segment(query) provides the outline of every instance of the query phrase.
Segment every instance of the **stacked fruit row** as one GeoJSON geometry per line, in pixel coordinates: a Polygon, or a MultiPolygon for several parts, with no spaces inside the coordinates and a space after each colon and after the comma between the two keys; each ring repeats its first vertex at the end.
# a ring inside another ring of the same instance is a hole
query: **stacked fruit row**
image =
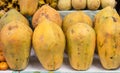
{"type": "Polygon", "coordinates": [[[33,47],[35,52],[37,56],[37,57],[42,65],[46,70],[56,70],[60,68],[62,64],[64,55],[64,50],[67,53],[71,67],[76,70],[85,70],[89,69],[92,63],[93,58],[95,49],[96,41],[97,39],[97,47],[98,55],[99,55],[102,66],[106,69],[115,69],[119,67],[120,65],[120,18],[116,10],[109,6],[105,8],[98,12],[95,16],[94,23],[93,23],[91,19],[88,15],[81,11],[77,11],[69,14],[64,17],[63,22],[60,15],[56,10],[52,8],[48,5],[43,5],[41,8],[36,11],[32,18],[32,25],[34,29],[33,31],[29,26],[29,23],[27,19],[20,13],[14,9],[9,10],[0,20],[0,32],[1,30],[0,37],[0,49],[1,47],[3,52],[7,63],[12,70],[22,70],[26,68],[27,67],[30,55],[30,49],[32,45],[33,47]]]}
{"type": "Polygon", "coordinates": [[[100,8],[100,5],[103,9],[104,8],[108,6],[115,7],[116,3],[116,1],[114,0],[58,0],[58,5],[57,5],[59,10],[68,10],[72,8],[73,6],[73,9],[79,10],[80,9],[86,9],[87,8],[89,10],[96,10],[100,8]]]}
{"type": "MultiPolygon", "coordinates": [[[[85,9],[87,8],[89,10],[96,10],[100,8],[100,9],[103,8],[107,7],[108,6],[115,7],[117,3],[115,0],[0,0],[0,10],[1,10],[4,10],[5,13],[6,12],[10,9],[13,9],[14,8],[19,11],[24,15],[31,15],[29,16],[33,15],[36,10],[40,7],[45,4],[47,4],[54,8],[55,9],[60,10],[64,10],[77,9],[75,10],[85,9]]],[[[3,11],[2,12],[0,11],[0,16],[3,12],[3,11]]]]}

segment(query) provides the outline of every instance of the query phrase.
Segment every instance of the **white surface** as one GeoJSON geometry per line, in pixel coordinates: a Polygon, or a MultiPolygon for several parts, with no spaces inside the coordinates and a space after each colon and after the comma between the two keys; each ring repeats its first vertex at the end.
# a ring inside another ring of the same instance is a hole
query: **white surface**
{"type": "MultiPolygon", "coordinates": [[[[91,73],[96,72],[94,73],[98,72],[96,73],[100,72],[107,73],[112,73],[110,72],[115,73],[120,73],[120,68],[119,68],[115,70],[105,70],[100,63],[99,57],[98,57],[96,53],[94,56],[93,62],[91,66],[88,70],[84,71],[77,71],[75,70],[70,66],[68,58],[66,54],[64,56],[64,60],[62,66],[57,70],[55,71],[58,72],[63,72],[61,73],[65,72],[70,73],[70,72],[75,73],[81,73],[86,72],[90,73],[91,71],[91,73]]],[[[24,70],[22,71],[43,71],[41,72],[48,71],[44,69],[38,60],[34,53],[33,48],[32,50],[32,54],[30,55],[32,55],[30,59],[28,67],[24,70]]]]}
{"type": "MultiPolygon", "coordinates": [[[[68,58],[69,57],[64,57],[63,65],[61,66],[62,67],[57,70],[55,71],[62,72],[119,72],[120,70],[120,69],[112,70],[106,70],[101,66],[98,56],[94,56],[93,64],[91,66],[88,70],[84,71],[77,71],[72,68],[69,63],[68,58]]],[[[30,62],[28,66],[24,71],[48,71],[44,69],[36,57],[37,56],[31,56],[30,62]]]]}

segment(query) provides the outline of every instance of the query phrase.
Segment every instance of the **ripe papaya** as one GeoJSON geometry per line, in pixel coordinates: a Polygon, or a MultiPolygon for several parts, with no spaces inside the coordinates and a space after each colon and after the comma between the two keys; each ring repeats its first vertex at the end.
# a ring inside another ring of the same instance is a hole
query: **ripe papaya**
{"type": "Polygon", "coordinates": [[[41,22],[43,17],[44,17],[53,22],[57,24],[61,27],[62,25],[62,19],[59,13],[54,9],[48,5],[44,5],[38,9],[33,16],[32,21],[32,25],[34,29],[40,22],[41,22]]]}
{"type": "Polygon", "coordinates": [[[71,65],[73,69],[80,70],[86,70],[91,66],[94,54],[95,47],[96,37],[95,32],[92,27],[91,28],[88,24],[82,23],[79,23],[75,24],[68,28],[66,35],[67,43],[67,47],[66,52],[67,50],[69,60],[71,65]]]}
{"type": "Polygon", "coordinates": [[[42,20],[42,22],[38,24],[38,25],[35,29],[33,35],[32,42],[34,49],[35,52],[37,56],[43,67],[47,70],[55,70],[59,68],[60,68],[61,64],[62,65],[64,53],[65,45],[65,37],[61,28],[55,23],[45,18],[45,19],[42,20]]]}
{"type": "Polygon", "coordinates": [[[95,20],[95,27],[97,39],[97,45],[98,53],[102,66],[106,69],[115,69],[119,67],[120,65],[120,49],[119,51],[120,45],[120,18],[116,11],[111,7],[108,7],[104,9],[99,12],[95,17],[96,17],[95,20]]]}
{"type": "Polygon", "coordinates": [[[2,28],[1,33],[1,42],[3,46],[3,52],[6,60],[10,68],[10,69],[15,70],[22,70],[26,68],[27,67],[30,55],[31,41],[32,36],[32,32],[31,28],[27,25],[21,22],[16,20],[17,21],[13,21],[7,24],[2,28]]]}

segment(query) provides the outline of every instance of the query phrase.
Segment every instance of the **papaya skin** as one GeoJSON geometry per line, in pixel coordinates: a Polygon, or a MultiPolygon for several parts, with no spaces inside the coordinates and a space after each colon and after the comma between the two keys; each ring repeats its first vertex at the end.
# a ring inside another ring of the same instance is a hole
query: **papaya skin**
{"type": "Polygon", "coordinates": [[[88,15],[81,11],[75,11],[77,12],[73,12],[65,16],[63,22],[62,28],[63,28],[64,33],[66,33],[67,29],[71,26],[77,23],[85,23],[91,26],[92,28],[93,26],[92,21],[90,17],[88,15]]]}
{"type": "Polygon", "coordinates": [[[97,32],[97,28],[98,30],[100,26],[98,25],[100,25],[103,20],[104,22],[104,18],[113,16],[114,17],[119,20],[120,20],[120,18],[116,10],[109,6],[101,10],[95,15],[94,20],[94,25],[95,27],[94,28],[97,32]]]}
{"type": "Polygon", "coordinates": [[[120,49],[119,51],[120,45],[119,47],[120,43],[120,34],[119,36],[120,30],[120,18],[116,11],[111,7],[107,7],[105,8],[98,13],[95,17],[95,27],[97,39],[97,46],[98,54],[100,58],[101,63],[103,67],[104,68],[109,70],[114,69],[115,69],[119,68],[120,64],[120,49]]]}
{"type": "Polygon", "coordinates": [[[96,39],[95,35],[95,31],[87,24],[83,23],[78,23],[76,24],[71,26],[67,31],[67,36],[66,34],[67,42],[67,49],[66,49],[67,51],[70,64],[71,65],[73,69],[78,70],[85,70],[89,69],[92,63],[93,58],[94,54],[95,46],[96,39]]]}
{"type": "Polygon", "coordinates": [[[14,9],[12,9],[10,10],[3,15],[0,20],[0,31],[4,25],[12,21],[17,20],[22,22],[26,24],[24,25],[29,25],[29,23],[27,19],[21,14],[16,10],[14,9]]]}
{"type": "Polygon", "coordinates": [[[2,28],[1,33],[1,40],[3,47],[3,52],[6,60],[10,68],[10,69],[15,70],[22,70],[26,68],[27,67],[30,55],[31,42],[32,34],[32,30],[29,28],[31,27],[29,27],[23,23],[19,21],[13,21],[9,23],[2,28]]]}
{"type": "Polygon", "coordinates": [[[18,0],[20,8],[20,12],[24,15],[27,15],[32,16],[34,14],[38,7],[38,0],[18,0]],[[32,5],[32,6],[31,7],[31,5],[32,5]]]}
{"type": "Polygon", "coordinates": [[[56,70],[61,67],[63,60],[64,51],[65,47],[65,37],[62,30],[58,25],[53,22],[50,21],[46,19],[45,19],[39,24],[37,24],[39,25],[35,28],[32,40],[32,45],[33,43],[34,50],[37,56],[43,67],[47,70],[56,70]]]}
{"type": "Polygon", "coordinates": [[[86,7],[86,5],[87,1],[85,0],[72,0],[72,7],[77,10],[81,9],[85,9],[86,7]]]}
{"type": "Polygon", "coordinates": [[[87,0],[87,8],[91,10],[97,10],[100,6],[100,0],[87,0]]]}
{"type": "MultiPolygon", "coordinates": [[[[0,20],[0,32],[4,25],[5,25],[11,22],[12,21],[17,20],[23,22],[24,24],[29,26],[29,23],[27,19],[21,14],[16,10],[14,9],[12,9],[10,10],[3,15],[0,20]]],[[[3,48],[3,45],[1,43],[1,37],[0,40],[0,50],[4,49],[3,48]]],[[[1,34],[0,33],[0,35],[1,35],[1,34]]]]}
{"type": "Polygon", "coordinates": [[[34,15],[33,14],[32,23],[33,28],[34,28],[41,22],[43,17],[45,17],[49,20],[57,24],[61,27],[62,25],[62,19],[59,13],[54,9],[48,5],[46,5],[48,4],[44,5],[36,11],[34,15]]]}

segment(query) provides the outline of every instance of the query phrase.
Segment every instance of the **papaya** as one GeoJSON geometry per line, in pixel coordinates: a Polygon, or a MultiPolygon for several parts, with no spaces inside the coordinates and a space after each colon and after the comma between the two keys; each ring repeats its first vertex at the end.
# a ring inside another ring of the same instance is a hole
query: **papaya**
{"type": "Polygon", "coordinates": [[[14,9],[12,9],[10,10],[3,15],[0,20],[0,31],[4,25],[12,21],[17,20],[22,22],[26,24],[24,25],[29,25],[29,23],[27,19],[21,14],[16,10],[14,9]]]}
{"type": "Polygon", "coordinates": [[[90,10],[97,10],[100,6],[100,0],[87,0],[87,8],[90,10]]]}
{"type": "Polygon", "coordinates": [[[95,26],[96,33],[97,39],[97,47],[98,53],[101,63],[103,67],[103,68],[111,70],[109,69],[115,69],[119,68],[120,64],[120,49],[119,51],[120,45],[120,33],[119,35],[120,31],[120,18],[116,11],[111,7],[108,7],[102,10],[96,15],[95,26]]]}
{"type": "Polygon", "coordinates": [[[22,70],[26,68],[27,67],[30,55],[31,42],[32,36],[32,31],[30,27],[22,22],[15,20],[17,21],[12,21],[4,26],[1,31],[1,42],[3,46],[3,51],[6,61],[8,64],[10,68],[10,69],[15,70],[22,70]]]}
{"type": "Polygon", "coordinates": [[[86,14],[84,12],[80,11],[78,11],[70,13],[64,17],[63,22],[62,28],[63,28],[64,33],[66,33],[66,32],[70,25],[71,26],[75,24],[81,22],[81,23],[85,23],[91,26],[92,27],[93,26],[91,18],[86,14]]]}
{"type": "Polygon", "coordinates": [[[116,0],[101,0],[101,7],[104,8],[108,6],[110,6],[114,8],[115,7],[117,3],[116,0]]]}
{"type": "Polygon", "coordinates": [[[72,0],[72,7],[77,10],[81,9],[85,9],[86,7],[87,1],[85,0],[72,0]]]}
{"type": "Polygon", "coordinates": [[[38,0],[18,0],[19,5],[20,7],[20,11],[23,15],[27,15],[32,16],[35,12],[37,10],[38,4],[38,0]]]}
{"type": "Polygon", "coordinates": [[[62,19],[59,13],[54,9],[48,5],[46,5],[48,4],[44,5],[37,10],[33,16],[32,21],[33,28],[34,28],[42,21],[42,17],[45,17],[49,20],[57,24],[61,27],[62,25],[62,19]]]}
{"type": "Polygon", "coordinates": [[[67,51],[70,64],[71,65],[73,69],[78,70],[85,70],[89,69],[92,63],[93,58],[94,54],[95,47],[96,37],[95,32],[92,27],[91,28],[88,24],[82,23],[79,23],[75,24],[69,27],[66,34],[67,45],[67,49],[66,49],[67,51]]]}
{"type": "MultiPolygon", "coordinates": [[[[3,15],[0,20],[0,32],[4,25],[5,25],[11,22],[12,21],[17,20],[23,22],[24,24],[29,26],[29,23],[27,19],[15,9],[12,9],[10,10],[3,15]]],[[[2,51],[3,47],[1,43],[1,38],[0,40],[0,51],[2,51]]],[[[1,35],[1,34],[0,33],[0,35],[1,35]]]]}
{"type": "Polygon", "coordinates": [[[95,16],[94,19],[94,25],[95,27],[94,28],[97,32],[97,30],[100,26],[99,27],[100,24],[98,23],[100,23],[105,19],[103,18],[114,16],[112,17],[116,17],[116,19],[120,20],[120,18],[116,10],[114,9],[110,6],[106,7],[98,12],[95,16]]]}
{"type": "Polygon", "coordinates": [[[39,23],[37,27],[35,29],[33,35],[32,42],[34,50],[37,56],[37,57],[41,63],[43,67],[47,70],[56,70],[61,67],[63,60],[65,45],[65,37],[61,28],[55,23],[45,18],[46,19],[43,19],[41,23],[39,23]]]}
{"type": "Polygon", "coordinates": [[[57,7],[58,7],[59,10],[70,10],[72,6],[71,5],[71,0],[59,0],[58,3],[57,7]]]}

